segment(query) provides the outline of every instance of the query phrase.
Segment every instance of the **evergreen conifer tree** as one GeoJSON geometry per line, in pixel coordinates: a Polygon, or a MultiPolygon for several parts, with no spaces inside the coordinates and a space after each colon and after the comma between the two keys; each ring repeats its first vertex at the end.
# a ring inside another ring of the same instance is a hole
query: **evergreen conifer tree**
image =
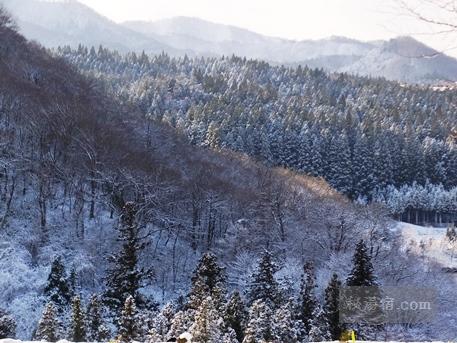
{"type": "Polygon", "coordinates": [[[312,317],[309,324],[310,329],[308,334],[308,338],[310,342],[321,342],[330,340],[331,336],[328,323],[323,310],[320,306],[316,306],[313,312],[312,317]]]}
{"type": "Polygon", "coordinates": [[[251,283],[247,292],[248,304],[252,305],[256,300],[260,300],[273,309],[277,307],[281,300],[281,296],[278,283],[275,278],[275,274],[278,270],[277,266],[273,261],[272,254],[266,250],[262,255],[258,266],[251,277],[251,283]]]}
{"type": "Polygon", "coordinates": [[[347,286],[376,286],[376,276],[375,278],[372,262],[365,243],[363,240],[360,240],[355,249],[355,253],[353,259],[353,268],[351,272],[346,281],[347,286]]]}
{"type": "Polygon", "coordinates": [[[183,311],[178,311],[174,316],[171,322],[171,326],[166,338],[169,342],[170,339],[175,339],[183,333],[188,331],[193,324],[194,319],[195,315],[195,310],[190,309],[183,311]]]}
{"type": "Polygon", "coordinates": [[[16,328],[16,323],[14,319],[5,311],[1,309],[0,310],[0,339],[4,339],[8,338],[13,339],[15,338],[16,328]]]}
{"type": "Polygon", "coordinates": [[[225,297],[225,282],[224,269],[217,264],[217,259],[215,255],[211,253],[206,253],[201,258],[193,274],[191,281],[192,282],[191,289],[189,294],[187,307],[196,310],[207,297],[211,296],[218,309],[223,304],[225,297]]]}
{"type": "Polygon", "coordinates": [[[73,342],[82,342],[86,341],[86,335],[85,320],[83,311],[81,307],[81,300],[79,296],[73,297],[72,306],[72,310],[71,331],[71,335],[70,340],[73,342]]]}
{"type": "Polygon", "coordinates": [[[310,328],[309,324],[312,317],[313,312],[318,304],[315,293],[317,287],[313,263],[309,262],[304,265],[304,270],[303,274],[301,278],[300,295],[300,301],[298,317],[303,323],[306,334],[309,332],[310,328]]]}
{"type": "Polygon", "coordinates": [[[329,330],[332,340],[339,340],[341,335],[342,329],[340,325],[339,314],[339,293],[341,285],[341,282],[338,278],[337,274],[333,274],[333,275],[325,291],[325,297],[324,312],[326,320],[329,326],[329,330]]]}
{"type": "Polygon", "coordinates": [[[250,343],[267,342],[273,340],[274,338],[273,330],[271,320],[272,322],[272,311],[270,307],[265,303],[261,300],[255,300],[251,306],[249,310],[249,322],[246,329],[244,336],[243,343],[250,343]]]}
{"type": "Polygon", "coordinates": [[[107,289],[105,296],[106,302],[110,308],[119,313],[125,301],[128,297],[132,297],[139,306],[143,307],[146,305],[145,300],[139,293],[139,288],[145,285],[150,278],[152,273],[139,267],[138,256],[147,245],[143,237],[140,236],[140,228],[137,222],[137,212],[135,204],[129,202],[122,208],[121,224],[118,230],[119,232],[118,240],[121,244],[121,249],[119,253],[115,254],[109,258],[111,266],[107,273],[106,283],[107,289]]]}
{"type": "Polygon", "coordinates": [[[124,307],[121,314],[121,317],[118,324],[118,338],[120,342],[127,343],[132,341],[138,337],[139,329],[139,324],[137,318],[137,311],[135,301],[133,296],[129,296],[125,301],[124,307]]]}
{"type": "Polygon", "coordinates": [[[167,303],[163,308],[160,313],[159,313],[152,319],[151,323],[151,327],[148,333],[147,338],[148,342],[154,343],[155,342],[166,341],[167,334],[170,330],[175,311],[174,307],[171,303],[167,303]]]}
{"type": "Polygon", "coordinates": [[[247,319],[248,315],[244,304],[238,291],[234,291],[230,297],[227,303],[224,315],[224,319],[226,326],[234,330],[236,337],[239,342],[243,342],[242,341],[244,337],[244,333],[247,323],[247,319]]]}
{"type": "Polygon", "coordinates": [[[235,331],[231,328],[229,327],[223,335],[221,342],[222,343],[239,343],[242,342],[237,339],[235,331]]]}
{"type": "Polygon", "coordinates": [[[97,295],[93,295],[91,298],[87,307],[86,321],[87,335],[88,339],[93,342],[99,342],[107,340],[110,336],[109,331],[107,327],[104,323],[102,316],[102,310],[99,299],[97,295]]]}
{"type": "Polygon", "coordinates": [[[53,302],[49,302],[46,306],[43,313],[41,318],[38,324],[37,331],[36,329],[34,340],[41,340],[49,342],[54,342],[58,341],[59,337],[59,323],[56,314],[56,309],[53,302]]]}
{"type": "Polygon", "coordinates": [[[213,301],[211,297],[207,297],[202,303],[198,309],[195,314],[195,318],[194,323],[190,329],[193,339],[197,342],[219,343],[222,339],[223,335],[223,321],[215,307],[213,301]]]}
{"type": "Polygon", "coordinates": [[[298,324],[302,322],[299,319],[298,321],[294,319],[293,310],[291,302],[288,302],[277,310],[274,315],[273,322],[273,332],[276,342],[283,342],[294,343],[299,341],[300,331],[300,327],[298,324]]]}
{"type": "Polygon", "coordinates": [[[49,273],[47,284],[44,291],[45,295],[55,304],[59,312],[63,312],[64,308],[70,303],[71,299],[71,291],[68,282],[67,277],[63,263],[60,256],[54,259],[52,263],[50,274],[49,273]]]}

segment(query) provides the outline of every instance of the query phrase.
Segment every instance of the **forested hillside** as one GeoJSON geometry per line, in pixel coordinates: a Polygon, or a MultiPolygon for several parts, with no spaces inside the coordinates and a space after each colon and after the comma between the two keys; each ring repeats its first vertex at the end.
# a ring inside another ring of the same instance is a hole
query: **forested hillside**
{"type": "MultiPolygon", "coordinates": [[[[219,149],[224,148],[244,153],[271,166],[284,166],[309,175],[323,177],[332,186],[350,198],[363,201],[380,200],[385,201],[392,189],[408,185],[441,187],[442,191],[451,191],[457,184],[457,92],[453,90],[436,91],[431,88],[408,86],[382,79],[372,79],[340,74],[328,74],[318,69],[275,67],[264,62],[233,57],[217,59],[170,58],[166,55],[153,56],[130,54],[126,56],[101,48],[97,50],[80,47],[77,51],[62,47],[57,53],[105,83],[106,88],[125,102],[137,105],[145,116],[152,121],[166,122],[187,136],[193,144],[219,149]]],[[[432,200],[427,200],[427,209],[434,212],[456,213],[456,208],[452,204],[455,191],[446,195],[448,205],[434,205],[432,200]]],[[[406,204],[394,209],[393,214],[403,213],[407,208],[420,209],[414,202],[403,200],[406,204]]]]}
{"type": "MultiPolygon", "coordinates": [[[[140,317],[134,320],[146,329],[135,338],[143,338],[160,324],[146,320],[158,316],[158,306],[170,300],[173,304],[161,311],[176,323],[172,335],[190,328],[205,311],[214,315],[210,299],[203,303],[202,296],[209,293],[198,277],[208,262],[212,264],[221,287],[228,290],[212,300],[227,304],[229,291],[239,290],[243,296],[258,284],[254,277],[263,277],[265,267],[269,278],[262,287],[276,286],[275,307],[270,309],[260,301],[252,311],[279,311],[277,316],[288,315],[286,298],[299,303],[299,280],[305,263],[314,263],[319,290],[326,286],[335,271],[342,280],[349,275],[357,236],[373,253],[372,262],[379,280],[402,282],[422,282],[423,274],[407,275],[404,268],[416,265],[416,258],[398,249],[399,243],[389,230],[390,222],[381,208],[355,206],[321,180],[303,176],[283,169],[270,169],[240,154],[229,152],[217,152],[193,145],[168,126],[144,116],[140,104],[128,102],[125,94],[106,93],[117,85],[82,75],[62,59],[53,57],[36,44],[28,42],[17,33],[11,20],[0,11],[0,182],[0,335],[49,340],[61,338],[74,339],[77,317],[81,324],[81,308],[88,306],[88,316],[100,325],[87,331],[92,340],[112,338],[122,334],[122,326],[118,330],[123,304],[131,314],[137,304],[140,317]],[[260,256],[268,261],[258,267],[260,256]],[[183,313],[181,308],[195,311],[183,313]]],[[[254,290],[248,301],[259,300],[254,290]]],[[[164,79],[171,93],[175,85],[164,79]]],[[[226,325],[221,328],[224,335],[231,332],[226,325]]],[[[236,332],[244,335],[244,327],[236,332]]],[[[168,66],[158,61],[156,66],[168,66]]],[[[162,105],[156,104],[158,114],[162,105]]]]}
{"type": "MultiPolygon", "coordinates": [[[[336,296],[341,285],[418,285],[436,288],[439,295],[437,316],[428,324],[360,328],[358,337],[401,339],[450,339],[456,336],[455,327],[449,324],[456,315],[456,287],[434,262],[425,262],[404,246],[384,208],[376,204],[363,206],[351,201],[323,180],[281,168],[287,165],[316,176],[323,175],[335,186],[355,198],[364,195],[370,197],[380,178],[373,179],[377,168],[367,165],[367,186],[361,190],[343,166],[356,173],[352,149],[361,142],[390,158],[394,183],[425,182],[428,172],[420,128],[450,155],[454,150],[451,127],[455,125],[453,92],[442,93],[401,87],[397,84],[326,74],[317,70],[274,68],[265,63],[238,59],[192,60],[172,60],[164,55],[153,58],[131,55],[125,59],[115,53],[60,50],[61,54],[92,75],[83,75],[63,58],[56,57],[18,34],[9,16],[0,12],[0,336],[49,341],[65,338],[76,342],[117,340],[156,342],[171,339],[188,330],[200,342],[300,342],[336,339],[343,328],[337,320],[336,296]],[[424,169],[413,169],[414,175],[399,173],[391,143],[412,154],[403,154],[407,163],[424,163],[424,169]],[[398,92],[403,92],[405,103],[396,114],[390,113],[388,97],[398,99],[398,92]],[[428,113],[418,95],[427,97],[443,124],[428,119],[428,113]],[[301,144],[300,137],[313,140],[311,145],[301,144]],[[334,98],[344,88],[347,96],[334,98]],[[290,78],[301,80],[292,88],[290,78]],[[348,109],[359,109],[356,115],[348,109]]],[[[434,176],[448,187],[455,185],[449,164],[444,159],[448,174],[434,176]]],[[[379,156],[368,160],[378,164],[379,156]]]]}

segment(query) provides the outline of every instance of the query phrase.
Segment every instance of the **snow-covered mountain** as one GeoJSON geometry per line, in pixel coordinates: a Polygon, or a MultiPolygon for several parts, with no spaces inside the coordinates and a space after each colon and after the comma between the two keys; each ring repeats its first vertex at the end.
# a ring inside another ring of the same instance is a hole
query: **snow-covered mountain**
{"type": "Polygon", "coordinates": [[[87,46],[96,46],[101,45],[124,52],[131,51],[154,53],[166,52],[171,55],[176,56],[187,54],[191,56],[200,55],[207,56],[236,55],[291,65],[301,64],[324,69],[334,72],[345,72],[368,76],[384,77],[388,79],[414,83],[448,81],[457,81],[457,60],[439,53],[410,37],[401,37],[388,41],[364,42],[337,36],[319,40],[307,40],[297,41],[265,36],[242,28],[214,23],[196,18],[178,17],[151,22],[141,21],[132,21],[119,24],[104,17],[76,0],[49,1],[39,0],[0,0],[14,15],[22,32],[27,38],[36,40],[48,47],[53,47],[65,45],[76,46],[80,43],[87,46]]]}
{"type": "Polygon", "coordinates": [[[248,30],[226,25],[218,24],[196,18],[182,17],[175,17],[154,22],[134,21],[123,23],[125,27],[172,46],[177,49],[192,50],[198,54],[209,55],[238,55],[267,60],[280,63],[290,63],[325,56],[358,56],[365,55],[374,48],[374,44],[362,42],[342,37],[332,37],[321,40],[311,40],[297,41],[265,36],[248,30]]]}
{"type": "Polygon", "coordinates": [[[165,50],[169,51],[173,49],[166,45],[120,25],[99,14],[87,6],[75,0],[55,1],[29,0],[2,0],[3,5],[10,11],[17,22],[21,33],[25,35],[28,39],[35,40],[48,47],[67,45],[75,46],[81,43],[90,46],[102,45],[123,51],[138,50],[144,50],[151,53],[156,53],[165,50]]]}
{"type": "Polygon", "coordinates": [[[415,83],[422,82],[432,83],[438,81],[457,81],[457,60],[448,56],[441,54],[420,42],[410,37],[400,37],[388,41],[370,51],[367,55],[351,64],[341,67],[339,71],[368,76],[380,76],[389,79],[415,83]]]}

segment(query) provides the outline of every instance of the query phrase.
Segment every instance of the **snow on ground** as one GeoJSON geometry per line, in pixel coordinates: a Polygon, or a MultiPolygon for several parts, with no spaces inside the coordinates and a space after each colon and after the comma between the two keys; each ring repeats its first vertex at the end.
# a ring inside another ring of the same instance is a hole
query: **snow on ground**
{"type": "Polygon", "coordinates": [[[410,251],[440,264],[444,267],[451,268],[457,268],[457,242],[452,244],[446,238],[446,228],[424,227],[402,222],[399,222],[394,230],[400,232],[404,239],[406,245],[406,249],[410,249],[410,251]]]}
{"type": "MultiPolygon", "coordinates": [[[[0,339],[0,343],[35,343],[31,341],[23,341],[11,339],[0,339]]],[[[400,343],[400,341],[357,341],[356,339],[355,343],[400,343]]],[[[61,340],[56,343],[70,343],[69,341],[65,340],[61,340]]],[[[429,343],[443,343],[445,342],[439,341],[432,341],[429,343]]],[[[330,342],[330,341],[326,343],[341,343],[340,341],[336,341],[330,342]]],[[[423,342],[418,342],[411,341],[407,343],[425,343],[423,342]]],[[[37,343],[46,343],[42,341],[40,342],[34,342],[37,343]]],[[[312,343],[323,343],[321,342],[309,342],[312,343]]],[[[156,343],[160,343],[162,342],[158,342],[156,343]]],[[[348,341],[351,342],[353,341],[348,341]]],[[[196,343],[198,342],[193,342],[196,343]]],[[[288,342],[283,342],[286,343],[288,342]]]]}

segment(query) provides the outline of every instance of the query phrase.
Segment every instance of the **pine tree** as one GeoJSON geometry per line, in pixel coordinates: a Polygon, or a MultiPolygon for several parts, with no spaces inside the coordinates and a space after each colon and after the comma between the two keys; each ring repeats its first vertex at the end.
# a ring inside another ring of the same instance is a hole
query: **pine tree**
{"type": "Polygon", "coordinates": [[[266,342],[270,341],[274,339],[272,324],[271,322],[272,318],[272,311],[270,307],[265,303],[261,300],[255,300],[251,306],[249,310],[249,322],[246,329],[243,341],[243,343],[251,343],[266,342]]]}
{"type": "Polygon", "coordinates": [[[72,268],[70,272],[70,274],[68,278],[68,284],[70,292],[70,294],[72,297],[72,298],[77,295],[78,291],[78,285],[77,274],[75,268],[72,268]]]}
{"type": "Polygon", "coordinates": [[[71,336],[70,340],[74,342],[82,342],[86,341],[86,332],[84,315],[83,311],[81,307],[81,300],[79,296],[73,297],[72,306],[72,311],[71,332],[71,336]]]}
{"type": "Polygon", "coordinates": [[[274,315],[273,322],[273,332],[276,342],[287,342],[294,343],[299,341],[300,332],[299,321],[294,320],[293,310],[291,301],[277,310],[274,315]]]}
{"type": "Polygon", "coordinates": [[[339,293],[341,286],[341,282],[338,278],[337,274],[333,274],[333,275],[325,291],[325,298],[324,311],[326,320],[329,326],[329,330],[332,340],[339,340],[341,335],[342,329],[340,325],[339,314],[339,293]]]}
{"type": "Polygon", "coordinates": [[[368,196],[374,188],[373,163],[373,152],[369,145],[368,139],[363,135],[355,141],[352,162],[352,170],[353,182],[352,186],[351,197],[355,199],[368,196]]]}
{"type": "Polygon", "coordinates": [[[372,262],[366,246],[364,241],[360,240],[355,249],[355,253],[353,259],[353,268],[351,272],[346,281],[347,286],[376,286],[376,279],[374,274],[372,262]]]}
{"type": "Polygon", "coordinates": [[[321,307],[317,306],[313,312],[312,317],[310,320],[309,326],[310,328],[308,336],[310,342],[319,342],[326,341],[330,340],[331,336],[328,323],[326,319],[325,314],[321,307]]]}
{"type": "Polygon", "coordinates": [[[313,263],[309,262],[304,265],[304,271],[301,279],[300,296],[300,303],[298,316],[303,323],[306,333],[308,333],[310,329],[309,322],[312,317],[313,312],[318,304],[315,293],[317,287],[313,263]]]}
{"type": "Polygon", "coordinates": [[[171,303],[167,303],[163,308],[161,312],[153,318],[151,324],[151,328],[148,333],[147,337],[147,341],[152,343],[157,342],[164,341],[166,340],[167,334],[170,330],[175,311],[174,307],[171,303]]]}
{"type": "Polygon", "coordinates": [[[275,274],[278,270],[277,265],[273,262],[271,252],[265,251],[262,255],[258,266],[251,277],[251,283],[247,292],[248,304],[253,304],[257,300],[261,300],[271,308],[273,309],[277,307],[281,300],[281,296],[278,283],[275,278],[275,274]]]}
{"type": "Polygon", "coordinates": [[[0,310],[0,339],[7,339],[5,338],[13,339],[15,338],[16,330],[16,323],[14,319],[5,311],[1,309],[0,310]]]}
{"type": "Polygon", "coordinates": [[[34,339],[39,341],[41,340],[49,342],[54,342],[58,341],[59,337],[59,323],[56,316],[56,309],[53,303],[49,302],[46,307],[38,324],[34,339]]]}
{"type": "Polygon", "coordinates": [[[127,202],[122,210],[121,220],[121,224],[118,230],[119,232],[118,240],[121,244],[121,248],[120,252],[110,257],[111,268],[107,272],[106,284],[107,290],[105,294],[105,298],[106,302],[110,308],[118,312],[122,309],[123,304],[128,297],[132,297],[138,305],[146,306],[144,298],[140,295],[138,290],[148,282],[152,273],[139,267],[138,258],[139,253],[148,245],[140,235],[140,228],[137,222],[137,212],[135,204],[127,202]]]}
{"type": "Polygon", "coordinates": [[[188,331],[193,324],[194,319],[195,315],[195,310],[190,309],[183,311],[178,311],[173,318],[171,322],[171,326],[166,338],[168,342],[171,339],[175,339],[183,333],[188,331]]]}
{"type": "Polygon", "coordinates": [[[91,298],[87,307],[87,313],[86,317],[87,323],[87,335],[89,340],[95,342],[100,342],[104,341],[108,339],[110,335],[109,331],[107,327],[104,323],[102,316],[102,311],[100,303],[98,296],[94,295],[91,298]]]}
{"type": "Polygon", "coordinates": [[[222,340],[223,332],[222,334],[223,325],[223,321],[215,307],[213,301],[211,297],[207,297],[202,303],[198,309],[195,314],[195,318],[194,323],[190,329],[190,333],[192,334],[193,338],[196,342],[218,343],[222,340]]]}
{"type": "Polygon", "coordinates": [[[68,282],[65,269],[60,256],[56,257],[52,263],[50,274],[49,273],[47,284],[44,291],[45,295],[55,304],[59,312],[63,312],[65,307],[70,303],[71,297],[71,291],[68,282]]]}
{"type": "Polygon", "coordinates": [[[121,315],[118,325],[118,337],[119,341],[125,343],[133,341],[138,335],[138,326],[139,324],[137,318],[137,313],[135,301],[133,297],[129,296],[126,300],[121,315]]]}
{"type": "Polygon", "coordinates": [[[206,253],[201,258],[191,279],[192,283],[190,292],[188,296],[188,302],[187,307],[196,310],[207,297],[211,296],[217,307],[222,306],[225,296],[225,282],[224,269],[218,265],[216,256],[211,253],[206,253]]]}
{"type": "Polygon", "coordinates": [[[242,342],[238,340],[235,332],[232,328],[228,328],[225,333],[224,333],[222,338],[221,343],[239,343],[242,342]]]}
{"type": "Polygon", "coordinates": [[[226,326],[234,330],[236,337],[239,342],[243,342],[242,341],[244,337],[244,332],[246,327],[248,315],[244,304],[238,291],[234,291],[228,300],[224,315],[226,326]]]}

